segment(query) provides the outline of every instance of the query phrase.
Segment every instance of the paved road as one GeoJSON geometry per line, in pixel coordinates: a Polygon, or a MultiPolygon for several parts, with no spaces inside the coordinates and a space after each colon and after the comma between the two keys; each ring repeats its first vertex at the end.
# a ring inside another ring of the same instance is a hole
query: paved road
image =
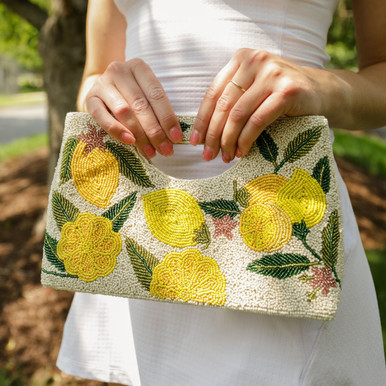
{"type": "Polygon", "coordinates": [[[385,140],[386,140],[386,126],[384,127],[383,127],[379,129],[374,130],[374,132],[378,134],[379,136],[385,140]]]}
{"type": "Polygon", "coordinates": [[[47,108],[45,103],[17,107],[3,108],[0,109],[0,143],[6,143],[16,139],[21,138],[35,134],[42,133],[47,130],[47,108]]]}

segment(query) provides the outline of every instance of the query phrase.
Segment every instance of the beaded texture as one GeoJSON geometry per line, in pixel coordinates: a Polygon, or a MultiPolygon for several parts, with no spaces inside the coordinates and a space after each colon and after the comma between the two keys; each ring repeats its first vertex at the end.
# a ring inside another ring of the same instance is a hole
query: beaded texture
{"type": "MultiPolygon", "coordinates": [[[[106,294],[125,297],[219,307],[281,315],[329,320],[334,317],[340,296],[344,254],[341,211],[328,125],[325,117],[313,116],[278,119],[261,134],[246,157],[218,176],[196,180],[179,179],[166,175],[155,167],[132,146],[121,144],[104,132],[88,113],[68,113],[62,147],[49,198],[47,229],[43,247],[42,282],[44,286],[73,291],[106,294]]],[[[187,144],[194,117],[179,117],[183,133],[183,142],[187,144]]]]}

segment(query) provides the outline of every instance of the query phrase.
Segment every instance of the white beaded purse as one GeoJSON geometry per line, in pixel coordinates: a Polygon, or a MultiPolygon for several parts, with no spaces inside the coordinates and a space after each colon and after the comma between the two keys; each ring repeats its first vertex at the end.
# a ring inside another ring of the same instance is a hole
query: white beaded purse
{"type": "MultiPolygon", "coordinates": [[[[340,202],[328,125],[325,118],[316,116],[279,119],[260,135],[249,154],[218,176],[195,180],[178,179],[164,174],[139,153],[135,146],[123,145],[104,132],[88,113],[71,113],[67,115],[63,142],[49,197],[47,230],[45,235],[41,279],[44,286],[73,291],[106,294],[124,297],[228,308],[232,309],[328,320],[334,317],[340,296],[344,253],[340,202]]],[[[179,117],[186,142],[194,117],[179,117]]]]}

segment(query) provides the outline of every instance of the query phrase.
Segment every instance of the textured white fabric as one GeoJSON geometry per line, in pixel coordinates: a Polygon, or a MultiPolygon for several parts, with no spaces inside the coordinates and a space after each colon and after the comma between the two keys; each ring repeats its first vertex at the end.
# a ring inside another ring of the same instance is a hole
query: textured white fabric
{"type": "MultiPolygon", "coordinates": [[[[321,386],[340,385],[386,385],[386,375],[377,300],[375,294],[371,275],[349,199],[347,190],[340,176],[341,195],[344,199],[345,224],[350,224],[352,231],[350,236],[346,238],[348,242],[345,257],[345,271],[340,304],[338,308],[336,317],[333,321],[324,323],[307,364],[303,370],[299,384],[304,386],[313,385],[321,386]]],[[[346,234],[350,229],[346,227],[346,234]]]]}
{"type": "MultiPolygon", "coordinates": [[[[139,377],[136,365],[137,357],[142,386],[293,385],[321,386],[340,385],[386,385],[386,380],[379,315],[373,284],[346,188],[340,179],[344,221],[346,265],[341,300],[335,321],[329,322],[260,315],[241,312],[130,300],[127,308],[127,300],[86,294],[76,294],[66,324],[58,364],[63,371],[83,377],[139,386],[139,377]]],[[[162,83],[177,114],[195,114],[207,88],[216,74],[238,48],[245,47],[265,49],[300,64],[321,68],[328,58],[324,51],[327,32],[337,0],[126,0],[114,0],[128,21],[126,58],[141,57],[149,64],[162,83]]],[[[181,178],[202,178],[223,172],[229,165],[223,164],[220,158],[209,163],[201,161],[202,149],[179,144],[172,158],[158,156],[153,159],[155,165],[168,174],[181,178]]]]}
{"type": "Polygon", "coordinates": [[[264,49],[298,63],[319,68],[329,59],[325,51],[327,32],[338,0],[206,0],[146,0],[142,1],[128,0],[115,1],[127,19],[126,46],[126,59],[140,57],[148,63],[164,87],[176,114],[192,115],[196,113],[207,88],[217,73],[229,60],[234,53],[240,48],[264,49]]]}
{"type": "Polygon", "coordinates": [[[69,374],[78,375],[83,378],[92,379],[108,382],[116,382],[135,386],[140,385],[139,377],[131,325],[130,314],[127,299],[100,295],[75,294],[74,299],[65,326],[63,343],[58,358],[58,367],[69,374]]]}

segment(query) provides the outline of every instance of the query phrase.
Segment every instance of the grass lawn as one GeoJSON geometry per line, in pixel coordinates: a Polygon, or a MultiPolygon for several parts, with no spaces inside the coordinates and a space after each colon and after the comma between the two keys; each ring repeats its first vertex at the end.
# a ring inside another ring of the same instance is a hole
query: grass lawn
{"type": "Polygon", "coordinates": [[[0,146],[0,163],[7,159],[16,157],[21,156],[29,152],[37,149],[43,147],[48,146],[48,135],[45,133],[43,133],[20,139],[1,145],[0,146]]]}
{"type": "Polygon", "coordinates": [[[0,108],[10,107],[24,105],[28,105],[37,103],[41,103],[46,101],[46,93],[38,91],[40,92],[31,92],[12,94],[0,94],[0,108]]]}

